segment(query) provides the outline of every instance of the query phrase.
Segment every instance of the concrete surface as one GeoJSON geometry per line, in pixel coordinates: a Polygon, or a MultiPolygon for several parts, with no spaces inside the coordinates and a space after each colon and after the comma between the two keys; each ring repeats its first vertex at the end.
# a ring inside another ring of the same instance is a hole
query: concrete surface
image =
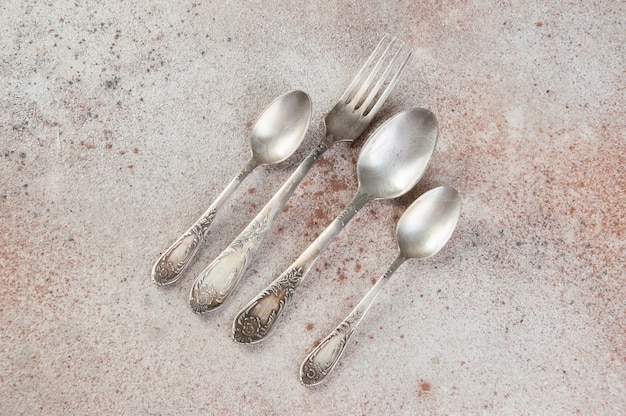
{"type": "Polygon", "coordinates": [[[278,2],[274,1],[48,1],[3,1],[0,7],[0,406],[2,415],[110,414],[149,415],[231,414],[623,415],[626,411],[625,163],[625,87],[626,3],[619,1],[449,1],[278,2]],[[397,35],[411,46],[415,55],[373,128],[398,111],[414,106],[429,108],[440,118],[441,135],[431,167],[415,190],[398,200],[371,203],[353,220],[317,263],[272,336],[257,346],[239,346],[230,340],[231,319],[248,300],[279,274],[333,219],[356,190],[355,165],[361,143],[332,147],[295,193],[243,281],[224,308],[208,316],[195,316],[187,306],[188,291],[195,276],[237,235],[321,137],[323,118],[385,31],[397,35]],[[462,219],[449,245],[436,258],[404,264],[365,320],[329,381],[315,390],[299,385],[297,369],[305,356],[353,307],[396,255],[393,232],[397,218],[418,195],[440,183],[456,187],[465,198],[462,219]],[[148,279],[152,264],[166,247],[196,219],[249,157],[248,134],[262,107],[291,88],[307,91],[315,104],[312,125],[302,147],[287,163],[254,171],[216,219],[208,246],[180,283],[163,290],[148,279]]]}

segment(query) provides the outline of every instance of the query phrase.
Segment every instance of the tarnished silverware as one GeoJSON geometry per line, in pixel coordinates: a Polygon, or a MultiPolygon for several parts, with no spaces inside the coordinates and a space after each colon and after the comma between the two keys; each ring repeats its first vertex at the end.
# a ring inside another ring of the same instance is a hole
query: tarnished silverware
{"type": "Polygon", "coordinates": [[[401,60],[402,45],[394,51],[395,37],[390,43],[385,35],[334,107],[325,118],[326,134],[324,139],[315,147],[291,176],[245,229],[239,235],[198,277],[192,287],[190,295],[190,306],[197,314],[213,310],[222,305],[242,276],[272,225],[291,195],[320,156],[334,143],[342,141],[355,141],[370,124],[394,87],[410,55],[401,60]],[[385,82],[393,74],[383,92],[377,96],[385,82]],[[374,84],[377,76],[379,80],[374,84]]]}
{"type": "Polygon", "coordinates": [[[253,128],[250,138],[252,155],[249,161],[240,173],[236,175],[201,217],[177,240],[163,253],[153,266],[151,275],[154,283],[159,286],[173,283],[178,280],[183,272],[197,253],[217,212],[233,192],[255,167],[260,165],[278,163],[288,158],[302,143],[310,121],[312,110],[311,102],[309,96],[301,91],[292,91],[279,97],[265,109],[253,128]]]}
{"type": "Polygon", "coordinates": [[[324,250],[355,214],[367,203],[374,200],[396,198],[408,192],[419,180],[425,171],[434,150],[438,133],[438,123],[434,114],[424,109],[415,108],[398,114],[383,124],[364,144],[357,162],[357,174],[359,186],[356,195],[341,213],[293,263],[290,267],[269,286],[244,307],[234,320],[233,327],[233,336],[238,343],[253,343],[262,340],[274,325],[298,286],[324,250]]]}
{"type": "Polygon", "coordinates": [[[441,250],[450,238],[456,226],[461,210],[461,198],[455,189],[446,186],[442,186],[431,190],[422,195],[407,209],[398,222],[396,229],[396,238],[400,253],[392,263],[386,272],[376,283],[342,323],[321,342],[307,357],[302,364],[300,370],[300,381],[307,386],[313,386],[321,383],[332,370],[340,358],[352,334],[383,288],[400,265],[410,258],[425,259],[434,255],[441,250]]]}

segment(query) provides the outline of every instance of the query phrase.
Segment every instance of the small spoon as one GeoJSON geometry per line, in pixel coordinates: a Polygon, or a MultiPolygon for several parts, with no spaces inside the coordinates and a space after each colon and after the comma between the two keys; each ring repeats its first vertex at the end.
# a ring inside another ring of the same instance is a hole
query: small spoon
{"type": "Polygon", "coordinates": [[[250,137],[252,156],[241,172],[233,178],[222,192],[202,216],[177,240],[164,252],[154,265],[152,271],[152,279],[155,284],[161,286],[176,282],[198,251],[218,210],[225,202],[242,181],[259,165],[280,163],[292,155],[302,142],[309,125],[312,111],[311,100],[305,92],[295,90],[287,93],[274,100],[263,112],[254,126],[250,137]]]}
{"type": "Polygon", "coordinates": [[[376,283],[342,323],[317,346],[302,363],[300,370],[300,381],[307,386],[313,386],[322,382],[335,366],[343,352],[351,336],[362,319],[396,269],[409,258],[425,259],[434,255],[446,244],[455,229],[461,211],[461,198],[455,189],[446,186],[442,186],[431,190],[422,195],[407,209],[398,222],[396,229],[396,239],[399,247],[400,253],[390,266],[387,271],[376,283]]]}
{"type": "Polygon", "coordinates": [[[438,123],[434,114],[426,109],[414,108],[398,114],[379,127],[363,146],[357,164],[358,190],[353,199],[341,213],[295,261],[295,262],[268,287],[251,301],[237,316],[233,324],[233,336],[236,341],[242,343],[254,343],[264,338],[271,329],[298,286],[324,250],[349,221],[366,203],[378,199],[388,199],[398,197],[409,191],[418,181],[425,171],[435,147],[438,131],[438,123]]]}

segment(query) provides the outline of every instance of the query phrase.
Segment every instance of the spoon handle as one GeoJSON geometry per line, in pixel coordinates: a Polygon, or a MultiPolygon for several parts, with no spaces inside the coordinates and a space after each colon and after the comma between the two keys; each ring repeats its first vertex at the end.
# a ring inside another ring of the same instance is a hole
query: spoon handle
{"type": "Polygon", "coordinates": [[[294,191],[317,160],[328,149],[328,144],[323,140],[317,147],[313,149],[300,165],[245,229],[239,235],[197,278],[192,287],[190,295],[190,306],[195,313],[202,313],[216,309],[227,299],[246,270],[251,260],[271,228],[275,219],[287,202],[294,191]]]}
{"type": "Polygon", "coordinates": [[[386,272],[376,283],[359,303],[341,323],[337,328],[326,337],[307,357],[303,362],[300,369],[300,381],[307,386],[313,386],[321,383],[332,370],[338,361],[344,351],[347,344],[353,333],[394,272],[406,259],[399,255],[390,266],[386,272]]]}
{"type": "Polygon", "coordinates": [[[368,202],[373,199],[371,196],[358,192],[353,199],[342,212],[292,264],[289,268],[285,271],[271,284],[240,311],[233,323],[233,338],[240,343],[254,343],[263,339],[271,329],[295,291],[296,287],[300,283],[324,250],[355,214],[368,202]]]}
{"type": "Polygon", "coordinates": [[[155,284],[161,286],[171,284],[177,281],[180,277],[181,273],[185,270],[197,253],[205,238],[217,212],[234,191],[239,185],[259,163],[253,157],[242,170],[234,177],[211,205],[193,225],[166,250],[155,263],[152,269],[152,279],[155,284]]]}

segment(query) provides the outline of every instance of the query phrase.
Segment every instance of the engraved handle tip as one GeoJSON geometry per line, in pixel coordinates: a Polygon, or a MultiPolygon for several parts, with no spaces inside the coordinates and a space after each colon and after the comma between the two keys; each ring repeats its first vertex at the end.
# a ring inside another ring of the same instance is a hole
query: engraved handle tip
{"type": "Polygon", "coordinates": [[[240,344],[251,344],[256,343],[262,340],[266,333],[264,325],[262,325],[261,320],[258,316],[249,315],[249,314],[240,313],[237,317],[233,326],[233,339],[240,344]]]}
{"type": "Polygon", "coordinates": [[[256,297],[238,314],[233,323],[232,336],[237,343],[249,344],[258,342],[265,338],[272,328],[280,315],[291,298],[303,274],[302,268],[292,268],[285,272],[260,294],[256,297]]]}
{"type": "Polygon", "coordinates": [[[322,383],[338,362],[351,336],[363,315],[365,310],[361,307],[357,307],[342,323],[319,344],[307,357],[303,362],[300,369],[300,380],[303,385],[308,386],[314,386],[322,383]]]}
{"type": "Polygon", "coordinates": [[[251,260],[270,228],[272,218],[270,214],[272,206],[268,204],[259,214],[221,254],[199,275],[191,289],[190,298],[190,306],[194,312],[199,313],[209,312],[220,307],[230,295],[245,272],[251,260]]]}
{"type": "Polygon", "coordinates": [[[180,277],[182,273],[187,267],[198,250],[203,238],[201,234],[187,233],[176,241],[157,261],[154,265],[151,274],[153,283],[159,286],[163,286],[171,284],[177,281],[180,277]]]}
{"type": "Polygon", "coordinates": [[[220,307],[223,303],[224,296],[214,291],[212,287],[208,287],[198,286],[194,284],[192,288],[189,303],[190,307],[194,313],[201,314],[212,311],[220,307]]]}
{"type": "Polygon", "coordinates": [[[242,273],[242,268],[240,263],[243,259],[237,257],[232,255],[233,253],[227,249],[206,268],[198,277],[195,281],[190,292],[189,305],[194,312],[199,314],[212,311],[222,306],[233,290],[242,273]]]}
{"type": "Polygon", "coordinates": [[[182,273],[189,265],[191,261],[195,256],[203,242],[208,229],[214,218],[216,213],[216,208],[211,208],[188,230],[165,251],[153,266],[151,275],[153,283],[159,286],[163,286],[171,284],[179,280],[182,273]]]}

